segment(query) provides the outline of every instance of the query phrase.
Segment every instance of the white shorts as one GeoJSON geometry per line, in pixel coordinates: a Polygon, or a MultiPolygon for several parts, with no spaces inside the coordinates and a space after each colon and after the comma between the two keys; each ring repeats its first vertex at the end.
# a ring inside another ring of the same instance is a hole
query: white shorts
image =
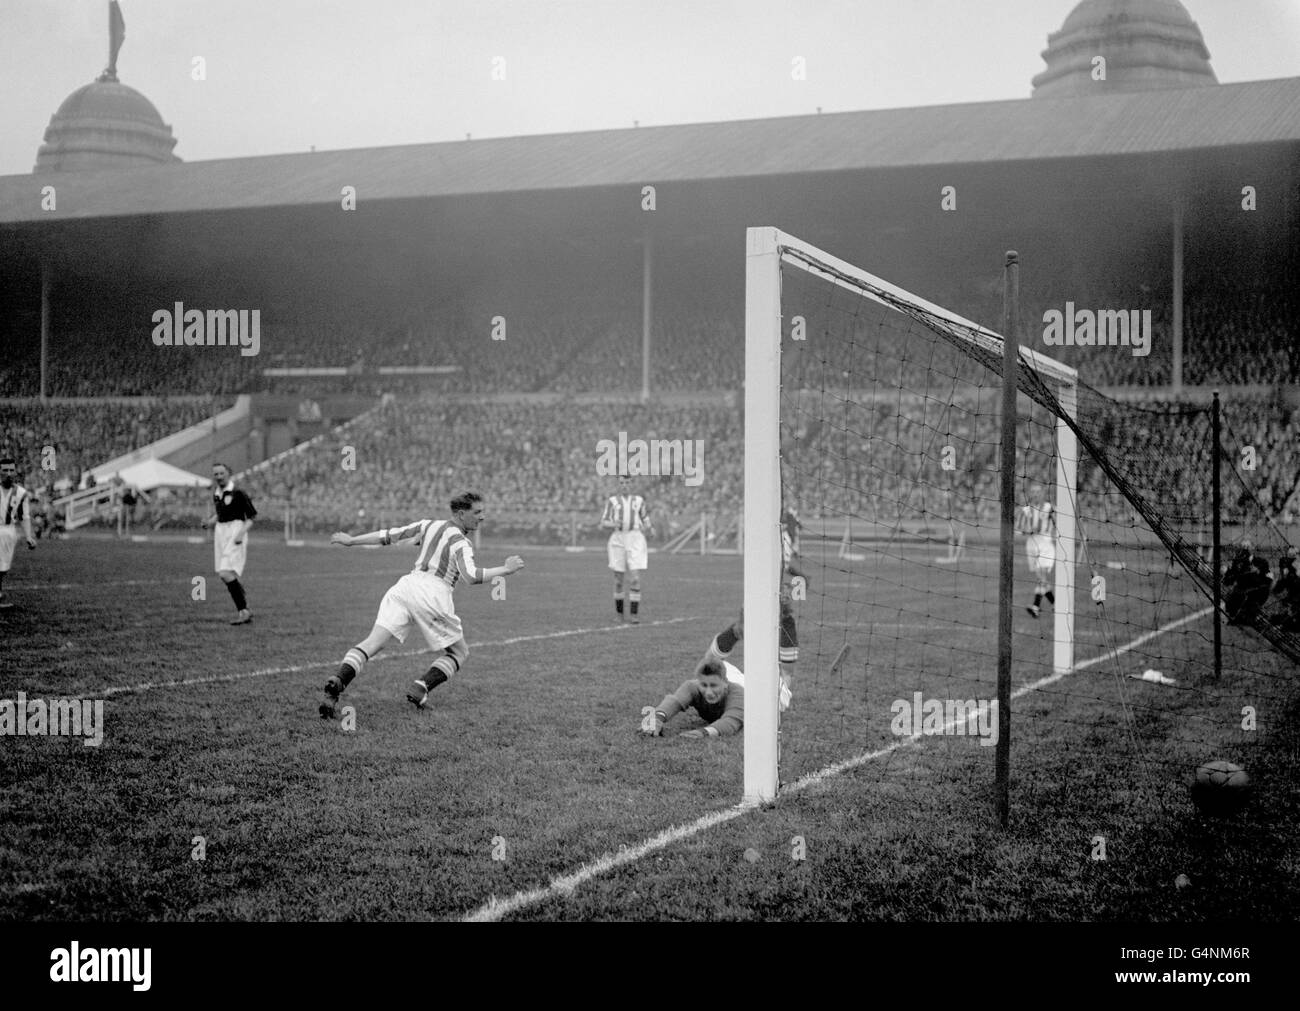
{"type": "Polygon", "coordinates": [[[19,539],[19,528],[15,525],[0,526],[0,572],[6,572],[10,569],[15,549],[19,539]]]}
{"type": "Polygon", "coordinates": [[[1030,535],[1026,541],[1026,554],[1031,574],[1045,578],[1053,575],[1057,557],[1056,545],[1052,537],[1045,535],[1030,535]]]}
{"type": "Polygon", "coordinates": [[[647,569],[648,551],[645,536],[640,531],[631,530],[611,533],[608,544],[608,560],[609,568],[619,573],[629,570],[643,570],[647,569]]]}
{"type": "Polygon", "coordinates": [[[413,572],[404,576],[388,590],[381,602],[376,620],[377,624],[389,632],[400,643],[404,643],[412,626],[418,629],[431,649],[442,649],[463,638],[463,631],[460,620],[455,613],[452,587],[441,579],[430,574],[413,572]]]}
{"type": "Polygon", "coordinates": [[[234,539],[240,528],[244,525],[242,521],[218,522],[214,530],[214,544],[215,570],[219,572],[227,570],[235,571],[236,577],[241,576],[246,563],[248,535],[244,536],[240,544],[235,544],[234,539]]]}

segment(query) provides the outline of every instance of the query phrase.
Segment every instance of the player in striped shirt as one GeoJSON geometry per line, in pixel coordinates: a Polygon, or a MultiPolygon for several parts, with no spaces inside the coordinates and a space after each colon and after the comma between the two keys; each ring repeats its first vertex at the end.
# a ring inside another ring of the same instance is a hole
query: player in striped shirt
{"type": "Polygon", "coordinates": [[[600,526],[612,530],[608,543],[608,564],[614,575],[614,607],[621,620],[624,614],[624,572],[629,574],[627,597],[629,621],[634,624],[639,623],[639,609],[641,598],[640,573],[647,568],[648,554],[645,532],[653,533],[644,497],[631,493],[631,479],[627,476],[619,476],[619,493],[607,499],[600,526]]]}
{"type": "Polygon", "coordinates": [[[485,515],[482,495],[469,490],[450,500],[451,520],[419,520],[407,525],[354,536],[335,532],[330,543],[342,545],[385,545],[412,540],[419,549],[414,568],[389,589],[382,600],[375,623],[368,637],[347,652],[337,673],[327,681],[319,711],[322,718],[334,719],[339,696],[364,668],[365,664],[393,640],[403,644],[412,627],[419,631],[436,656],[425,675],[408,688],[407,699],[418,708],[424,708],[430,690],[451,678],[462,668],[468,656],[461,623],[454,610],[453,590],[461,577],[476,584],[516,572],[525,564],[519,556],[510,556],[501,567],[481,568],[476,563],[470,534],[479,527],[485,515]]]}
{"type": "Polygon", "coordinates": [[[1042,485],[1036,483],[1031,489],[1031,502],[1041,503],[1037,505],[1030,504],[1020,507],[1016,515],[1016,531],[1027,535],[1026,544],[1026,555],[1031,575],[1036,579],[1034,601],[1026,610],[1037,619],[1041,612],[1041,604],[1044,597],[1054,607],[1054,596],[1052,585],[1058,555],[1055,534],[1055,523],[1052,506],[1042,485]]]}
{"type": "Polygon", "coordinates": [[[23,486],[17,483],[17,468],[15,459],[6,457],[0,460],[0,607],[7,608],[13,606],[5,601],[3,590],[3,580],[10,568],[15,548],[19,537],[18,524],[22,524],[27,546],[31,550],[36,548],[31,522],[29,494],[23,486]]]}
{"type": "MultiPolygon", "coordinates": [[[[782,713],[789,708],[792,698],[792,683],[798,659],[797,629],[793,610],[794,590],[796,579],[806,590],[807,578],[799,563],[798,544],[798,530],[801,525],[793,509],[786,509],[782,517],[782,570],[780,596],[780,627],[778,651],[778,660],[780,672],[779,707],[782,713]]],[[[743,608],[740,617],[712,639],[705,655],[705,662],[714,661],[725,662],[743,636],[743,608]]]]}

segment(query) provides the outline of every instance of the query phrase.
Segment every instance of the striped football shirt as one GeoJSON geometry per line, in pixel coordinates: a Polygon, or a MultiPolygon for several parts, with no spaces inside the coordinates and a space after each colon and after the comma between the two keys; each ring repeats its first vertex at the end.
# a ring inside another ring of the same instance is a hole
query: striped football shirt
{"type": "Polygon", "coordinates": [[[423,519],[402,527],[386,529],[381,543],[385,545],[408,539],[415,539],[418,547],[417,559],[412,571],[419,573],[430,573],[454,588],[462,575],[470,582],[479,583],[483,581],[482,570],[476,566],[472,542],[458,526],[449,520],[436,520],[423,519]]]}
{"type": "Polygon", "coordinates": [[[644,499],[639,495],[612,495],[607,501],[601,523],[612,522],[616,531],[641,531],[648,522],[648,516],[644,499]]]}
{"type": "Polygon", "coordinates": [[[1052,534],[1053,517],[1051,503],[1045,503],[1040,506],[1024,506],[1018,509],[1016,527],[1017,531],[1031,536],[1052,534]]]}
{"type": "Polygon", "coordinates": [[[0,526],[7,526],[14,525],[22,521],[27,504],[28,492],[23,486],[15,484],[9,489],[0,488],[0,526]]]}

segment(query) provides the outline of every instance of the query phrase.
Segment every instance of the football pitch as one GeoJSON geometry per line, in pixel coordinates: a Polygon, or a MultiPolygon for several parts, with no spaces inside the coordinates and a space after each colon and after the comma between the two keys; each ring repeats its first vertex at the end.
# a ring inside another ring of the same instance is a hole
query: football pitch
{"type": "MultiPolygon", "coordinates": [[[[500,545],[486,536],[479,557],[489,564],[518,551],[527,563],[495,600],[491,586],[460,586],[456,598],[471,650],[467,667],[419,713],[403,700],[406,687],[430,662],[415,639],[372,662],[343,698],[356,723],[351,730],[316,716],[320,685],[372,624],[381,595],[410,565],[402,549],[292,548],[255,536],[245,577],[255,622],[238,628],[207,544],[67,539],[19,556],[5,589],[18,606],[0,615],[5,660],[0,698],[104,700],[103,744],[49,736],[0,736],[0,917],[6,920],[817,920],[1294,920],[1297,886],[1294,696],[1277,691],[1295,672],[1268,668],[1241,631],[1228,629],[1228,657],[1256,673],[1229,672],[1215,692],[1170,690],[1130,680],[1134,664],[1092,619],[1080,618],[1078,659],[1104,660],[1039,689],[1045,668],[1028,646],[1044,633],[1023,611],[1016,619],[1018,665],[1011,824],[1002,830],[992,816],[993,751],[968,738],[890,735],[890,701],[958,682],[964,694],[979,694],[937,659],[936,640],[974,641],[992,627],[983,587],[990,560],[975,558],[965,574],[931,569],[935,586],[867,602],[875,632],[863,634],[861,607],[850,618],[854,664],[829,671],[837,640],[819,580],[862,587],[866,572],[816,566],[811,598],[800,606],[801,657],[794,705],[783,728],[782,797],[765,809],[741,810],[743,741],[639,737],[639,710],[678,686],[742,603],[740,558],[651,555],[641,625],[616,623],[604,554],[500,545]],[[1200,817],[1184,789],[1198,760],[1244,758],[1258,787],[1251,807],[1232,821],[1200,817]],[[1250,736],[1217,719],[1264,684],[1271,688],[1268,732],[1250,736]],[[940,614],[931,602],[959,581],[974,582],[940,614]],[[865,755],[853,768],[826,771],[828,764],[865,755]]],[[[1195,596],[1176,586],[1150,626],[1197,627],[1195,596]]],[[[1200,636],[1169,637],[1170,673],[1191,668],[1209,622],[1200,618],[1200,636]]],[[[991,689],[995,672],[984,665],[975,680],[991,689]]],[[[1139,618],[1116,624],[1132,642],[1139,618]]]]}

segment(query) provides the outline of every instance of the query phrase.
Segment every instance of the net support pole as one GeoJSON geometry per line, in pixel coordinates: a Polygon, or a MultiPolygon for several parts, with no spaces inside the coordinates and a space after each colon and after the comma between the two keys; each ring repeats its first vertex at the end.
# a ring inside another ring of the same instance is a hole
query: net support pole
{"type": "Polygon", "coordinates": [[[995,762],[995,800],[999,824],[1005,827],[1009,820],[1011,663],[1012,657],[1012,600],[1014,569],[1014,483],[1016,460],[1016,434],[1019,351],[1018,340],[1019,265],[1017,251],[1007,251],[1004,272],[1004,323],[1000,471],[1000,519],[997,698],[998,708],[998,733],[995,762]]]}
{"type": "Polygon", "coordinates": [[[643,248],[642,362],[641,403],[647,402],[650,395],[651,341],[651,329],[653,314],[653,236],[648,229],[645,234],[643,248]]]}
{"type": "Polygon", "coordinates": [[[1212,408],[1212,445],[1211,449],[1212,463],[1211,469],[1212,483],[1212,549],[1214,624],[1213,631],[1214,665],[1213,676],[1216,681],[1220,678],[1222,662],[1221,620],[1222,591],[1221,534],[1221,492],[1220,469],[1221,419],[1219,393],[1217,389],[1213,391],[1212,408]]]}
{"type": "Polygon", "coordinates": [[[1172,343],[1172,385],[1175,390],[1181,390],[1183,383],[1183,331],[1184,237],[1183,207],[1181,196],[1175,196],[1172,208],[1172,277],[1171,281],[1172,303],[1171,337],[1172,343]]]}
{"type": "Polygon", "coordinates": [[[1064,416],[1056,420],[1056,492],[1054,509],[1061,552],[1055,571],[1054,636],[1053,669],[1055,674],[1065,674],[1074,665],[1076,560],[1078,556],[1076,504],[1078,453],[1077,435],[1067,422],[1066,417],[1073,421],[1077,413],[1077,385],[1063,384],[1056,391],[1064,416]]]}
{"type": "Polygon", "coordinates": [[[750,805],[775,799],[778,783],[778,640],[781,563],[780,538],[780,445],[779,440],[781,308],[780,299],[780,255],[775,228],[747,229],[745,352],[744,512],[743,517],[745,642],[744,801],[750,805]]]}
{"type": "Polygon", "coordinates": [[[45,402],[48,396],[48,351],[50,324],[50,279],[51,269],[48,261],[42,261],[40,284],[40,401],[45,402]]]}

